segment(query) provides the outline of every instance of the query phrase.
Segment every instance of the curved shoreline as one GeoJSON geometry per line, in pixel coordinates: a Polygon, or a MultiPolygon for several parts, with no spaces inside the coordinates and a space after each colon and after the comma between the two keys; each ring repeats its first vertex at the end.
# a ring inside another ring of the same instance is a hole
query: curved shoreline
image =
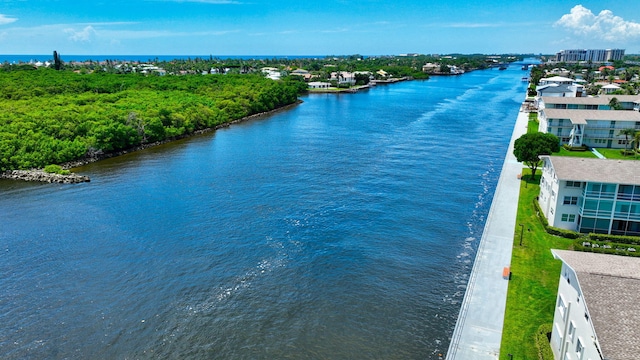
{"type": "MultiPolygon", "coordinates": [[[[68,162],[59,165],[64,169],[72,169],[102,160],[118,156],[172,142],[178,140],[189,138],[198,135],[204,134],[239,123],[274,114],[280,111],[284,111],[294,107],[303,102],[299,98],[296,102],[265,112],[250,115],[218,125],[214,127],[200,130],[184,135],[151,143],[144,144],[123,150],[86,157],[68,162]]],[[[62,183],[67,184],[89,182],[90,177],[73,173],[66,175],[45,172],[41,169],[31,169],[29,170],[10,170],[0,173],[0,179],[19,180],[23,181],[53,183],[62,183]]]]}

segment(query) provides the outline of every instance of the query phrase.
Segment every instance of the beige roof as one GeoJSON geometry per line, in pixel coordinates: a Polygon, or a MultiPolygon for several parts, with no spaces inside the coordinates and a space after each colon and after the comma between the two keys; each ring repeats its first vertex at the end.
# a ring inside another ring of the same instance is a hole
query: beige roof
{"type": "MultiPolygon", "coordinates": [[[[565,157],[559,156],[541,156],[542,159],[548,158],[559,180],[581,181],[635,185],[640,185],[640,161],[634,160],[619,160],[588,158],[565,157]]],[[[638,297],[640,301],[640,292],[638,297]]]]}
{"type": "Polygon", "coordinates": [[[619,102],[632,102],[640,100],[640,95],[598,95],[600,96],[582,97],[553,97],[545,96],[541,98],[545,104],[574,104],[597,105],[608,105],[611,99],[615,97],[619,102]]]}
{"type": "Polygon", "coordinates": [[[572,124],[586,124],[588,120],[604,120],[621,121],[640,122],[640,112],[627,110],[591,110],[559,109],[553,109],[546,108],[543,111],[548,119],[569,119],[572,124]]]}
{"type": "Polygon", "coordinates": [[[602,354],[605,358],[619,360],[630,359],[637,359],[640,349],[640,304],[638,300],[640,296],[640,258],[583,252],[560,250],[551,250],[555,258],[559,259],[575,271],[581,291],[602,350],[602,354]]]}

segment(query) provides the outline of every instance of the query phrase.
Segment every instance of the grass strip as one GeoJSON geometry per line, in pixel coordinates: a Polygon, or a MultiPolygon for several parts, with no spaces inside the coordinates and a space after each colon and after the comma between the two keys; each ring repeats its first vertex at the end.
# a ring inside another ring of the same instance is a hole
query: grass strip
{"type": "Polygon", "coordinates": [[[541,325],[552,324],[558,283],[561,266],[561,262],[553,259],[550,249],[569,249],[573,246],[571,240],[553,236],[547,233],[538,218],[533,203],[539,192],[540,175],[530,180],[530,169],[524,169],[523,180],[521,184],[516,227],[514,231],[514,240],[511,266],[512,276],[509,284],[500,355],[500,359],[510,360],[523,359],[539,359],[535,338],[541,325]]]}

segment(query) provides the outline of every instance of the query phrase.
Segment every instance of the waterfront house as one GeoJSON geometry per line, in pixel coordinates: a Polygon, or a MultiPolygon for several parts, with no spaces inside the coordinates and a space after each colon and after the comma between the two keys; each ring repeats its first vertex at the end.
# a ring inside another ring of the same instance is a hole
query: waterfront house
{"type": "Polygon", "coordinates": [[[439,64],[431,63],[427,63],[422,67],[422,71],[426,73],[431,73],[431,74],[439,70],[440,66],[439,64]]]}
{"type": "Polygon", "coordinates": [[[332,83],[315,81],[316,82],[309,82],[308,85],[309,89],[327,89],[331,87],[331,84],[332,83]]]}
{"type": "Polygon", "coordinates": [[[640,131],[640,112],[636,111],[618,110],[603,111],[599,110],[568,110],[552,108],[539,109],[539,125],[538,132],[551,133],[559,137],[560,143],[575,147],[580,146],[615,148],[624,149],[627,145],[627,140],[624,135],[620,135],[620,130],[630,128],[640,131]]]}
{"type": "Polygon", "coordinates": [[[273,80],[280,80],[281,76],[281,73],[279,69],[272,67],[264,67],[260,70],[265,76],[266,77],[273,80]]]}
{"type": "Polygon", "coordinates": [[[539,83],[537,83],[541,86],[552,84],[563,85],[572,85],[575,81],[574,79],[560,76],[552,76],[554,77],[540,79],[539,83]]]}
{"type": "Polygon", "coordinates": [[[544,78],[540,80],[536,88],[537,96],[540,97],[581,97],[584,93],[584,87],[580,82],[570,78],[559,76],[555,76],[548,78],[544,78]]]}
{"type": "Polygon", "coordinates": [[[538,203],[550,226],[585,233],[601,233],[619,235],[640,236],[640,161],[549,156],[545,155],[540,157],[543,162],[538,203]]]}
{"type": "Polygon", "coordinates": [[[621,87],[615,84],[607,84],[609,85],[602,86],[601,90],[603,94],[610,94],[617,91],[621,90],[621,87]]]}
{"type": "Polygon", "coordinates": [[[351,72],[341,71],[338,72],[333,72],[332,71],[330,80],[332,81],[336,81],[339,85],[343,84],[347,84],[351,86],[355,85],[356,81],[355,78],[355,74],[351,72]]]}
{"type": "Polygon", "coordinates": [[[555,359],[573,359],[586,360],[605,359],[628,360],[637,359],[640,352],[640,303],[637,298],[640,293],[640,258],[603,254],[562,250],[551,250],[554,258],[562,261],[557,297],[550,343],[555,359]]]}

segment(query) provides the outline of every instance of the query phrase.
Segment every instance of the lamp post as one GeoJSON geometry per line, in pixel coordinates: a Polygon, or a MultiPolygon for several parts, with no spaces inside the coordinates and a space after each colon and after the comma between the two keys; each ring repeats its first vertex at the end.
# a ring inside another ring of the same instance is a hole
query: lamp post
{"type": "Polygon", "coordinates": [[[523,224],[519,224],[519,225],[521,228],[520,241],[519,245],[522,246],[523,236],[523,228],[524,230],[523,224]]]}

